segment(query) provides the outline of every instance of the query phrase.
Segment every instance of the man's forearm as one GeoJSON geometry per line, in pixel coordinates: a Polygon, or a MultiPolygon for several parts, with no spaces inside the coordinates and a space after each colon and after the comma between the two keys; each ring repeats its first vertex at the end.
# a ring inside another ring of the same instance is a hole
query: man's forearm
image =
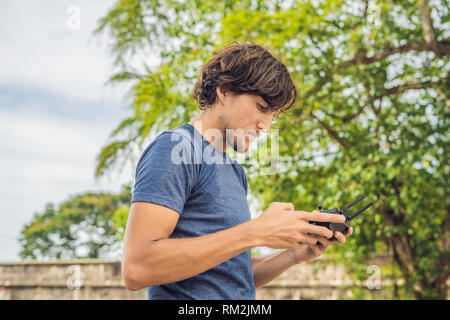
{"type": "Polygon", "coordinates": [[[283,272],[292,266],[299,262],[298,258],[295,253],[295,249],[283,249],[285,250],[280,250],[268,256],[260,257],[253,257],[252,260],[254,279],[255,287],[259,287],[263,286],[268,283],[274,279],[283,272]]]}
{"type": "Polygon", "coordinates": [[[223,262],[255,246],[260,245],[259,240],[254,235],[252,227],[252,220],[232,228],[220,231],[215,233],[193,238],[167,239],[163,239],[144,244],[139,248],[134,248],[131,250],[125,248],[124,253],[124,269],[129,276],[127,287],[137,290],[144,287],[157,285],[179,281],[186,279],[206,271],[223,262]]]}

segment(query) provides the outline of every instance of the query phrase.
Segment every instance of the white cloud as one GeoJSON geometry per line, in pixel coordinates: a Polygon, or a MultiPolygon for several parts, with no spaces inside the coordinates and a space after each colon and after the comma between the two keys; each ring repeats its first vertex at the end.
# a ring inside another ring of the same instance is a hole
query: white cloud
{"type": "MultiPolygon", "coordinates": [[[[110,181],[104,179],[96,181],[94,177],[95,158],[105,141],[111,129],[106,126],[100,127],[87,123],[72,123],[49,116],[45,117],[37,116],[28,117],[22,114],[0,113],[0,137],[3,137],[0,143],[1,152],[0,163],[0,201],[1,205],[0,224],[0,235],[6,234],[18,236],[22,226],[30,220],[34,212],[42,210],[47,202],[54,202],[58,203],[68,198],[70,194],[75,194],[88,191],[109,191],[118,192],[122,183],[129,182],[132,178],[132,169],[128,168],[121,174],[115,174],[110,181]]],[[[11,260],[18,250],[18,243],[0,251],[0,260],[11,260]]],[[[5,237],[0,237],[0,242],[5,241],[5,237]]]]}
{"type": "Polygon", "coordinates": [[[106,14],[115,1],[16,1],[0,1],[0,4],[0,108],[0,261],[18,261],[19,245],[17,239],[24,224],[29,222],[35,212],[41,212],[47,202],[60,203],[72,195],[88,191],[118,191],[122,183],[129,182],[133,177],[133,170],[129,166],[121,175],[112,174],[110,180],[102,179],[98,181],[94,180],[95,159],[110,133],[129,112],[121,102],[126,86],[105,87],[104,83],[112,73],[112,59],[105,47],[105,41],[101,46],[98,39],[92,40],[92,32],[98,20],[106,14]],[[70,31],[66,26],[68,16],[66,11],[69,6],[76,4],[81,10],[81,29],[70,31]]]}
{"type": "Polygon", "coordinates": [[[1,152],[0,163],[0,201],[1,205],[0,222],[0,242],[12,241],[11,245],[2,248],[0,255],[0,260],[14,260],[19,248],[17,242],[11,240],[12,237],[18,237],[20,230],[25,223],[29,222],[34,212],[43,210],[45,203],[50,202],[60,203],[71,195],[88,191],[109,191],[118,192],[122,183],[129,182],[132,178],[132,171],[129,167],[121,174],[115,174],[110,181],[104,179],[96,181],[93,175],[96,155],[108,136],[110,129],[106,126],[100,128],[87,123],[71,123],[62,121],[58,118],[34,116],[30,117],[5,113],[0,113],[0,137],[3,137],[0,143],[1,152]]]}
{"type": "Polygon", "coordinates": [[[106,47],[106,39],[92,36],[92,31],[96,28],[98,20],[105,15],[108,9],[112,7],[115,1],[41,1],[2,1],[0,5],[0,36],[1,42],[0,59],[2,63],[0,75],[0,83],[29,83],[62,92],[69,93],[73,96],[88,98],[111,97],[117,98],[122,97],[125,91],[125,87],[119,87],[114,89],[103,86],[112,73],[112,59],[106,47]],[[80,29],[70,30],[67,26],[67,22],[70,17],[67,9],[74,4],[80,8],[80,29]]]}

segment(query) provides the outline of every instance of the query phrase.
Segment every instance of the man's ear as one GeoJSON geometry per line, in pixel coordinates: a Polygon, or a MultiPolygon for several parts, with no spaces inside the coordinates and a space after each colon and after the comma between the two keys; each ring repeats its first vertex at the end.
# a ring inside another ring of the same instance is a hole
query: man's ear
{"type": "Polygon", "coordinates": [[[228,97],[229,93],[221,87],[217,86],[216,89],[216,93],[218,97],[218,102],[221,104],[225,105],[227,97],[228,97]]]}

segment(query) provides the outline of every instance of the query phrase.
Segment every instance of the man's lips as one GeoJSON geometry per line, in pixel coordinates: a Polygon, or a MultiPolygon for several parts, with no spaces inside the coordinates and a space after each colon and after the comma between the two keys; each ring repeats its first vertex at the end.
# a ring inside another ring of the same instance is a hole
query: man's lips
{"type": "Polygon", "coordinates": [[[246,135],[251,136],[255,138],[258,138],[259,136],[260,135],[255,133],[257,132],[247,132],[246,135]]]}
{"type": "Polygon", "coordinates": [[[249,139],[248,143],[250,143],[254,141],[256,139],[257,139],[258,136],[255,134],[249,133],[245,135],[247,136],[245,137],[248,137],[248,141],[249,139]]]}

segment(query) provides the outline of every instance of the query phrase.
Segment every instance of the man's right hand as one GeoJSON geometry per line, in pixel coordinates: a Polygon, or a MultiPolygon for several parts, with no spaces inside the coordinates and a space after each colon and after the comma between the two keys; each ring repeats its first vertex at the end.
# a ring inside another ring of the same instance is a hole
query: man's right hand
{"type": "Polygon", "coordinates": [[[317,240],[313,235],[317,235],[325,237],[328,239],[333,236],[333,232],[327,228],[322,226],[318,226],[308,223],[311,221],[328,222],[341,223],[345,222],[345,217],[340,215],[318,212],[295,211],[292,203],[280,202],[273,202],[258,218],[254,220],[254,225],[258,237],[265,246],[276,249],[299,247],[302,243],[312,245],[316,244],[317,240]]]}

